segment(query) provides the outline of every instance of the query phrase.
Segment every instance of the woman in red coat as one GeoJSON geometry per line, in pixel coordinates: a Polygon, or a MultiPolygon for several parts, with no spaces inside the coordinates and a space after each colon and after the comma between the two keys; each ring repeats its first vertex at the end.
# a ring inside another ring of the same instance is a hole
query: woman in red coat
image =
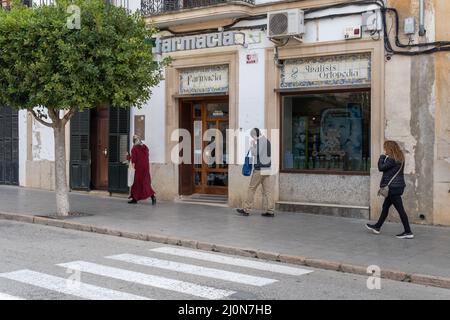
{"type": "Polygon", "coordinates": [[[127,158],[133,165],[135,170],[133,186],[132,184],[131,189],[130,196],[131,200],[127,203],[137,203],[138,201],[147,199],[151,197],[153,205],[156,204],[156,200],[155,193],[151,185],[151,181],[149,159],[149,151],[148,147],[144,144],[142,142],[138,136],[134,136],[133,141],[134,145],[131,151],[131,156],[127,154],[127,158]]]}

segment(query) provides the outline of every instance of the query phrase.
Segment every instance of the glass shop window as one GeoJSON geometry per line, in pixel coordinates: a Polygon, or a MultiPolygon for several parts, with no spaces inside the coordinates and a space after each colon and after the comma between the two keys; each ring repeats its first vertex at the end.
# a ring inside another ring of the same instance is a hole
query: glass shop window
{"type": "Polygon", "coordinates": [[[365,173],[370,171],[370,91],[350,92],[345,92],[306,94],[282,97],[282,171],[302,171],[326,173],[352,172],[357,173],[365,173]]]}

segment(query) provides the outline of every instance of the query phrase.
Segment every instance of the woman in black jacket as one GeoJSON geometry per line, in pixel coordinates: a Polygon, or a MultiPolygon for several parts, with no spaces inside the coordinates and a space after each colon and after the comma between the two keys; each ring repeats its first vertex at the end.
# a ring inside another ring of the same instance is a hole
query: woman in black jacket
{"type": "Polygon", "coordinates": [[[405,157],[398,144],[394,141],[386,141],[384,144],[385,154],[381,155],[378,162],[378,168],[383,174],[380,184],[380,187],[386,187],[389,183],[389,193],[384,202],[380,218],[375,225],[368,224],[365,226],[376,234],[379,234],[382,226],[389,213],[389,208],[393,205],[399,214],[405,231],[395,237],[402,239],[412,239],[414,236],[410,228],[408,217],[405,211],[402,200],[402,196],[406,186],[404,175],[404,167],[405,157]]]}

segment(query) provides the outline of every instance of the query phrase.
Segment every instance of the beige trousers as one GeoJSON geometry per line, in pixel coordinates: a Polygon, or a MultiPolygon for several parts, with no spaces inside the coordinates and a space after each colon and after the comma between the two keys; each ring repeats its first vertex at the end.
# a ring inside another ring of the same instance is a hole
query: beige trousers
{"type": "Polygon", "coordinates": [[[260,170],[253,170],[249,186],[246,200],[244,202],[244,210],[248,211],[252,208],[254,200],[255,193],[260,183],[262,187],[263,199],[263,209],[267,212],[274,213],[275,208],[274,203],[272,198],[271,187],[272,189],[271,182],[271,178],[270,180],[271,175],[262,175],[260,170]]]}

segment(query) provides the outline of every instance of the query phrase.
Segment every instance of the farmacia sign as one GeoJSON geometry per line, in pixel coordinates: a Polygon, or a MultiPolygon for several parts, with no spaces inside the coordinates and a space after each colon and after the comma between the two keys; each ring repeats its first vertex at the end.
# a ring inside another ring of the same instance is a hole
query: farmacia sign
{"type": "Polygon", "coordinates": [[[179,51],[210,48],[243,44],[245,38],[243,34],[239,32],[216,32],[218,33],[203,34],[199,35],[178,37],[162,38],[156,38],[155,43],[154,53],[158,54],[179,51]]]}

